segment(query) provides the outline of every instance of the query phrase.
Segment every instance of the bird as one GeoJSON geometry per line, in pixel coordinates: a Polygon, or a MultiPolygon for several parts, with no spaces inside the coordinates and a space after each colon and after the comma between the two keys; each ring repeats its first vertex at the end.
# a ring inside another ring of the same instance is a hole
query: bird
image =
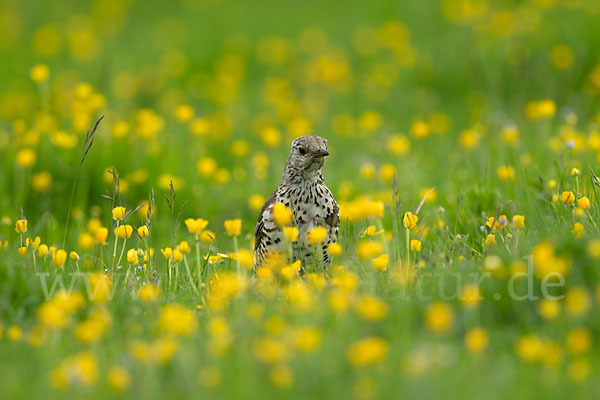
{"type": "Polygon", "coordinates": [[[340,218],[338,205],[329,188],[325,185],[322,170],[326,157],[330,154],[327,149],[327,140],[319,136],[312,135],[296,138],[292,143],[290,153],[279,186],[268,198],[260,211],[254,233],[255,238],[254,253],[254,269],[264,264],[271,254],[285,254],[287,248],[285,235],[281,228],[274,223],[273,210],[274,203],[282,203],[292,211],[292,221],[290,225],[298,228],[298,236],[296,241],[292,243],[292,262],[301,260],[301,267],[303,271],[316,260],[320,259],[325,270],[332,263],[332,258],[326,247],[333,242],[337,242],[340,218]],[[307,232],[318,226],[326,228],[327,234],[322,244],[310,245],[307,240],[307,232]]]}

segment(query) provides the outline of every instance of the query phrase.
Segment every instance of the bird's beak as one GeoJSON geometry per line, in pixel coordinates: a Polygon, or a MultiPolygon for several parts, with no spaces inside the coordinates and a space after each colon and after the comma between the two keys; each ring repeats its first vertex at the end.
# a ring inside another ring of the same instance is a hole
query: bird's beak
{"type": "Polygon", "coordinates": [[[319,149],[318,151],[312,153],[313,156],[316,157],[321,157],[328,156],[330,154],[327,150],[323,149],[319,149]]]}

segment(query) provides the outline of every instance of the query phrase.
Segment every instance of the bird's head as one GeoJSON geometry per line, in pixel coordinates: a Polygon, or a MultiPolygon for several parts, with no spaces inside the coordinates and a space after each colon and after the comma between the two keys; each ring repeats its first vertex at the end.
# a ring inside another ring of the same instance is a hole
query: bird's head
{"type": "Polygon", "coordinates": [[[288,161],[288,166],[291,167],[299,173],[304,174],[320,170],[324,163],[325,157],[329,155],[327,148],[327,140],[324,139],[318,136],[305,136],[295,139],[292,143],[291,149],[288,161]]]}

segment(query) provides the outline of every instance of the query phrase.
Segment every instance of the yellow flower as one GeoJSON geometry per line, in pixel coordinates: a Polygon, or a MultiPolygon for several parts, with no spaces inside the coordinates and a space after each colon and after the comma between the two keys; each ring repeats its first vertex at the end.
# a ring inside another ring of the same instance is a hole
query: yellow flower
{"type": "Polygon", "coordinates": [[[41,244],[38,248],[38,254],[41,258],[45,258],[49,253],[49,249],[47,245],[45,244],[41,244]]]}
{"type": "Polygon", "coordinates": [[[422,244],[420,240],[419,240],[414,239],[410,241],[410,250],[416,252],[417,252],[421,251],[422,247],[422,244]]]}
{"type": "Polygon", "coordinates": [[[224,226],[226,231],[229,236],[236,236],[240,235],[241,231],[242,223],[241,219],[233,219],[231,220],[227,220],[224,222],[224,226]]]}
{"type": "Polygon", "coordinates": [[[320,345],[322,340],[322,333],[319,329],[312,327],[306,327],[299,329],[296,333],[294,343],[297,348],[303,352],[307,353],[312,351],[320,345]]]}
{"type": "Polygon", "coordinates": [[[45,64],[38,64],[34,66],[33,66],[30,71],[30,77],[32,81],[36,83],[40,83],[44,82],[48,79],[50,75],[50,71],[49,67],[45,64]]]}
{"type": "Polygon", "coordinates": [[[396,167],[392,164],[387,163],[383,165],[380,169],[379,173],[380,179],[384,182],[391,182],[394,178],[395,177],[397,172],[396,167]]]}
{"type": "Polygon", "coordinates": [[[592,336],[590,332],[587,328],[583,327],[576,327],[571,330],[567,335],[566,340],[566,346],[568,351],[573,355],[579,355],[583,354],[588,351],[591,346],[592,342],[592,336]]]}
{"type": "Polygon", "coordinates": [[[129,372],[124,368],[120,366],[114,366],[109,369],[107,376],[108,383],[111,388],[117,391],[122,391],[126,389],[130,386],[130,382],[131,380],[129,372]]]}
{"type": "Polygon", "coordinates": [[[26,255],[27,251],[27,247],[23,246],[17,249],[18,255],[23,257],[24,256],[26,255]]]}
{"type": "Polygon", "coordinates": [[[182,336],[190,336],[195,330],[197,326],[197,321],[193,311],[189,310],[178,304],[167,304],[162,307],[160,312],[158,326],[160,330],[169,333],[171,333],[182,336]]]}
{"type": "Polygon", "coordinates": [[[127,255],[127,261],[131,264],[137,264],[139,261],[137,251],[136,249],[129,249],[127,252],[126,257],[127,255]]]}
{"type": "Polygon", "coordinates": [[[567,204],[571,204],[574,202],[575,198],[573,192],[569,191],[563,191],[560,196],[560,200],[564,203],[567,204]]]}
{"type": "Polygon", "coordinates": [[[515,178],[515,171],[513,167],[511,166],[501,166],[497,169],[497,173],[499,180],[504,181],[513,181],[515,178]]]}
{"type": "Polygon", "coordinates": [[[428,136],[430,132],[430,130],[429,126],[426,122],[417,120],[419,121],[414,121],[411,127],[411,132],[413,136],[417,139],[422,139],[428,136]]]}
{"type": "Polygon", "coordinates": [[[379,321],[383,319],[387,315],[388,309],[388,305],[384,301],[379,298],[368,295],[364,295],[358,300],[356,312],[364,319],[370,321],[379,321]]]}
{"type": "Polygon", "coordinates": [[[578,205],[581,209],[586,210],[588,210],[590,207],[590,202],[588,198],[584,196],[578,200],[578,205]]]}
{"type": "Polygon", "coordinates": [[[372,262],[373,264],[374,269],[378,270],[379,271],[383,271],[387,270],[388,265],[389,261],[389,255],[385,254],[380,255],[380,256],[373,258],[372,262]]]}
{"type": "Polygon", "coordinates": [[[475,284],[469,284],[464,286],[462,290],[459,298],[465,308],[473,308],[477,306],[482,299],[481,292],[480,288],[475,284]]]}
{"type": "Polygon", "coordinates": [[[588,377],[591,370],[591,366],[589,361],[585,358],[579,356],[569,363],[567,370],[569,378],[574,382],[580,382],[584,381],[588,377]]]}
{"type": "Polygon", "coordinates": [[[250,208],[254,211],[259,211],[262,207],[265,201],[265,197],[259,194],[254,194],[249,197],[248,202],[250,208]]]}
{"type": "Polygon", "coordinates": [[[147,226],[145,225],[141,225],[137,230],[137,232],[141,239],[149,236],[149,231],[147,226]]]}
{"type": "Polygon", "coordinates": [[[518,214],[513,216],[512,221],[513,225],[517,228],[524,228],[525,224],[525,217],[522,215],[518,215],[518,214]]]}
{"type": "Polygon", "coordinates": [[[574,224],[573,229],[574,236],[577,238],[582,238],[585,232],[585,228],[583,224],[578,222],[574,224]]]}
{"type": "Polygon", "coordinates": [[[474,129],[469,129],[462,132],[459,136],[459,142],[460,146],[467,150],[471,150],[475,148],[479,145],[480,135],[478,131],[474,129]]]}
{"type": "Polygon", "coordinates": [[[133,227],[130,225],[120,225],[118,228],[117,235],[118,233],[118,237],[122,238],[126,238],[126,239],[130,238],[133,232],[133,227]]]}
{"type": "Polygon", "coordinates": [[[159,286],[152,282],[147,282],[139,288],[138,293],[140,300],[147,302],[155,302],[159,298],[161,294],[161,290],[159,286]]]}
{"type": "Polygon", "coordinates": [[[212,243],[216,240],[216,236],[212,231],[208,230],[205,230],[201,232],[200,236],[200,240],[205,243],[212,243]]]}
{"type": "Polygon", "coordinates": [[[465,338],[465,344],[469,352],[476,354],[483,352],[487,348],[489,340],[489,335],[482,327],[476,327],[471,329],[466,333],[465,338]]]}
{"type": "Polygon", "coordinates": [[[314,245],[319,244],[324,242],[327,237],[328,232],[326,228],[321,226],[317,226],[307,232],[307,241],[310,245],[314,245]]]}
{"type": "Polygon", "coordinates": [[[37,159],[37,154],[34,149],[25,148],[18,151],[15,158],[18,165],[22,167],[27,168],[32,167],[35,163],[37,159]]]}
{"type": "Polygon", "coordinates": [[[327,246],[327,250],[330,255],[334,257],[340,256],[342,252],[342,248],[340,244],[336,242],[332,242],[327,246]]]}
{"type": "Polygon", "coordinates": [[[299,232],[298,233],[298,228],[294,226],[288,227],[287,226],[283,228],[284,233],[287,239],[290,243],[294,243],[297,240],[299,232]]]}
{"type": "Polygon", "coordinates": [[[70,259],[75,262],[79,260],[80,257],[79,256],[75,251],[71,251],[69,254],[70,259]]]}
{"type": "Polygon", "coordinates": [[[177,106],[174,111],[174,115],[177,120],[183,123],[186,123],[191,121],[194,117],[194,108],[187,104],[183,104],[178,106],[177,106]]]}
{"type": "Polygon", "coordinates": [[[100,227],[96,229],[94,233],[94,237],[96,241],[99,244],[105,244],[108,237],[108,229],[105,227],[100,227]]]}
{"type": "Polygon", "coordinates": [[[61,268],[64,266],[67,256],[67,252],[61,249],[56,251],[53,255],[53,263],[56,267],[61,268]]]}
{"type": "Polygon", "coordinates": [[[120,207],[120,206],[112,209],[112,216],[114,220],[123,220],[125,214],[126,208],[124,207],[120,207]]]}
{"type": "Polygon", "coordinates": [[[389,346],[387,341],[379,337],[369,337],[353,343],[349,346],[346,355],[349,363],[354,366],[364,366],[374,364],[379,362],[386,357],[389,346]]]}
{"type": "Polygon", "coordinates": [[[27,232],[27,228],[28,222],[26,219],[20,219],[16,221],[15,229],[17,233],[22,234],[27,232]]]}
{"type": "Polygon", "coordinates": [[[418,216],[409,211],[407,211],[404,215],[403,219],[403,223],[405,227],[409,229],[413,229],[417,223],[418,221],[418,216]]]}
{"type": "Polygon", "coordinates": [[[565,307],[567,311],[571,316],[576,317],[581,317],[585,315],[589,310],[592,304],[591,297],[586,288],[582,286],[578,286],[567,291],[565,295],[565,307]]]}
{"type": "Polygon", "coordinates": [[[451,307],[446,302],[438,301],[427,307],[424,317],[425,317],[425,324],[432,332],[440,334],[449,331],[453,323],[454,317],[454,313],[451,307]]]}
{"type": "Polygon", "coordinates": [[[200,218],[196,219],[192,218],[187,218],[184,222],[189,232],[193,234],[199,234],[205,229],[208,224],[208,221],[200,218]]]}
{"type": "Polygon", "coordinates": [[[382,243],[369,240],[362,240],[358,242],[356,250],[359,259],[366,259],[374,257],[382,253],[383,249],[382,243]]]}
{"type": "Polygon", "coordinates": [[[43,193],[47,191],[50,187],[52,183],[52,176],[48,171],[43,171],[33,175],[32,178],[31,183],[33,190],[39,193],[43,193]]]}
{"type": "Polygon", "coordinates": [[[113,282],[111,277],[103,273],[93,273],[88,276],[88,280],[90,285],[90,300],[97,303],[102,303],[109,299],[112,293],[113,286],[113,282]]]}
{"type": "Polygon", "coordinates": [[[292,214],[289,208],[284,205],[285,204],[279,203],[274,203],[272,211],[275,224],[281,227],[290,224],[292,220],[292,214]]]}
{"type": "Polygon", "coordinates": [[[533,362],[539,360],[543,353],[544,348],[542,340],[538,337],[532,334],[527,334],[529,335],[522,336],[518,341],[515,347],[515,350],[518,356],[523,360],[527,362],[533,362]]]}
{"type": "Polygon", "coordinates": [[[554,320],[560,315],[561,309],[561,304],[559,301],[547,299],[542,299],[539,304],[538,308],[538,312],[544,319],[549,320],[554,320]]]}
{"type": "Polygon", "coordinates": [[[363,178],[368,179],[372,179],[375,173],[375,167],[372,163],[368,162],[366,162],[361,165],[360,170],[360,174],[363,178]]]}
{"type": "Polygon", "coordinates": [[[587,247],[587,251],[590,257],[594,259],[600,259],[600,239],[594,239],[589,242],[587,247]]]}
{"type": "Polygon", "coordinates": [[[533,101],[528,103],[525,108],[525,112],[527,117],[532,120],[535,120],[547,118],[554,116],[556,109],[556,105],[553,100],[546,99],[548,100],[537,101],[533,101]]]}
{"type": "Polygon", "coordinates": [[[491,246],[495,244],[496,242],[496,238],[494,234],[491,233],[486,236],[485,243],[486,246],[491,246]]]}

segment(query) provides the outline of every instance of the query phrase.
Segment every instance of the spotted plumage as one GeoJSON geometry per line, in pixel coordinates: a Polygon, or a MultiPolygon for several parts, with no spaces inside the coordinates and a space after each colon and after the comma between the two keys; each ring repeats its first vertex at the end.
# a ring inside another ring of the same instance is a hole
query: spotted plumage
{"type": "Polygon", "coordinates": [[[325,184],[322,173],[322,168],[325,158],[329,154],[327,150],[327,141],[319,136],[304,136],[293,141],[289,157],[279,186],[276,190],[267,200],[261,209],[255,231],[254,267],[262,265],[270,253],[285,253],[285,237],[283,231],[274,223],[272,210],[275,203],[282,203],[291,209],[293,216],[292,225],[297,226],[299,232],[297,241],[292,246],[294,260],[301,260],[304,268],[316,261],[322,261],[325,268],[329,266],[332,260],[327,251],[327,246],[331,243],[337,241],[339,226],[339,208],[332,194],[325,184]],[[324,242],[318,245],[309,245],[305,235],[316,226],[324,226],[327,230],[327,236],[324,242]]]}

